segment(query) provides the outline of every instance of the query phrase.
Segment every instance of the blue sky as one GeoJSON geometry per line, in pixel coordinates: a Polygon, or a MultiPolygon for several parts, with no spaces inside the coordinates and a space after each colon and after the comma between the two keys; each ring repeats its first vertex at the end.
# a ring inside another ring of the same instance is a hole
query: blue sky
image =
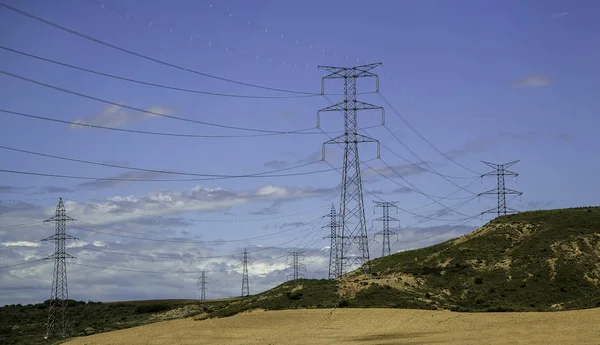
{"type": "MultiPolygon", "coordinates": [[[[507,181],[507,187],[524,192],[522,200],[512,200],[510,206],[520,210],[600,204],[593,185],[598,166],[596,155],[600,81],[600,46],[597,2],[535,1],[379,1],[366,7],[360,2],[289,2],[181,1],[175,2],[66,0],[54,2],[4,0],[5,4],[119,47],[194,70],[247,83],[305,92],[320,92],[321,65],[349,66],[379,61],[380,93],[399,113],[395,113],[378,94],[362,94],[360,100],[386,107],[386,125],[396,138],[381,126],[363,132],[382,141],[381,161],[371,160],[363,168],[366,216],[371,229],[374,194],[432,220],[402,212],[394,215],[404,224],[394,250],[418,247],[457,236],[485,223],[479,218],[454,228],[464,216],[440,211],[460,203],[459,212],[472,216],[495,206],[495,200],[460,191],[447,200],[404,191],[404,178],[426,194],[443,198],[470,183],[469,191],[479,193],[496,187],[493,177],[478,181],[476,174],[490,171],[480,160],[500,163],[521,159],[512,169],[520,174],[518,181],[507,181]],[[450,178],[416,169],[401,158],[424,166],[450,178]],[[459,166],[436,151],[433,146],[468,169],[459,166]],[[420,133],[416,134],[400,116],[420,133]]],[[[82,221],[77,227],[131,235],[212,241],[221,239],[238,242],[175,243],[135,240],[70,228],[81,240],[70,250],[80,258],[102,262],[101,267],[125,267],[136,270],[205,270],[212,281],[207,297],[238,295],[241,282],[238,253],[245,247],[276,246],[256,252],[250,278],[252,294],[285,280],[285,251],[293,248],[306,250],[307,276],[324,277],[327,273],[326,229],[320,230],[332,202],[339,206],[340,173],[331,171],[308,175],[179,182],[160,181],[120,183],[0,173],[0,227],[39,221],[52,216],[58,197],[64,197],[69,214],[82,221]],[[178,260],[141,259],[135,256],[113,255],[93,249],[134,254],[178,254],[178,260]],[[290,231],[252,240],[242,240],[286,230],[290,231]]],[[[207,174],[243,175],[290,167],[319,160],[324,134],[284,135],[236,138],[189,138],[156,136],[78,127],[0,113],[0,146],[77,159],[141,168],[207,174]]],[[[232,126],[289,131],[316,127],[316,111],[330,104],[322,97],[255,99],[209,96],[134,84],[59,66],[0,49],[0,69],[9,73],[120,104],[189,119],[232,126]]],[[[0,7],[0,46],[100,72],[180,88],[252,96],[295,96],[212,79],[145,60],[73,35],[0,7]]],[[[70,94],[0,74],[0,108],[65,121],[137,130],[202,135],[245,135],[258,133],[217,128],[152,116],[70,94]]],[[[195,275],[178,275],[162,288],[130,293],[127,287],[138,282],[127,272],[71,265],[70,285],[72,298],[106,300],[194,295],[195,275]]],[[[0,149],[0,169],[105,178],[181,179],[187,176],[149,173],[58,160],[0,149]]],[[[44,264],[13,271],[2,270],[0,279],[6,287],[0,304],[37,301],[47,298],[51,280],[51,265],[44,264]]],[[[42,257],[53,251],[50,245],[39,246],[39,239],[52,234],[51,225],[37,225],[0,231],[2,266],[42,257]]],[[[343,114],[324,113],[320,126],[331,133],[343,129],[343,114]]],[[[381,121],[377,112],[360,113],[359,127],[377,126],[381,121]]],[[[336,167],[341,167],[341,148],[328,147],[326,160],[336,167]]],[[[326,91],[332,101],[340,101],[341,82],[327,82],[326,91]]],[[[375,145],[365,143],[360,150],[363,162],[376,157],[375,145]]],[[[321,162],[281,173],[308,172],[331,168],[321,162]]],[[[149,284],[161,281],[161,275],[134,273],[149,284]]],[[[372,257],[380,255],[381,242],[370,241],[372,257]]],[[[372,92],[373,83],[360,81],[359,92],[372,92]]]]}

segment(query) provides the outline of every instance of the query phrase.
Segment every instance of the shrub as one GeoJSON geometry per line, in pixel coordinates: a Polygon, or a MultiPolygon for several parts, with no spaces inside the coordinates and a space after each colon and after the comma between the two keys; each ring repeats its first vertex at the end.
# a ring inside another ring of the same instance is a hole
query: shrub
{"type": "Polygon", "coordinates": [[[169,310],[172,308],[169,305],[165,304],[149,304],[147,305],[140,305],[136,307],[135,312],[138,314],[150,313],[154,313],[169,310]]]}
{"type": "Polygon", "coordinates": [[[481,277],[477,277],[474,279],[474,283],[477,284],[481,284],[483,283],[483,279],[481,277]]]}

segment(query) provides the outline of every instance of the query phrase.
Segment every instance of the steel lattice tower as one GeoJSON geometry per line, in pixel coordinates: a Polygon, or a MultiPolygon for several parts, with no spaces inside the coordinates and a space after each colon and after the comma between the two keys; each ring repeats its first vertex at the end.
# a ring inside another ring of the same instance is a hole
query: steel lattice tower
{"type": "Polygon", "coordinates": [[[330,235],[324,238],[330,238],[330,247],[329,270],[329,279],[336,279],[339,269],[338,265],[339,265],[338,235],[337,232],[338,231],[337,216],[335,206],[332,204],[330,213],[324,217],[330,217],[330,223],[324,226],[330,228],[330,235]]]}
{"type": "Polygon", "coordinates": [[[249,259],[247,251],[245,247],[243,254],[242,264],[243,264],[242,290],[241,295],[242,297],[250,295],[249,291],[248,270],[248,263],[249,259]]]}
{"type": "Polygon", "coordinates": [[[388,202],[374,201],[375,205],[375,208],[382,207],[383,211],[383,216],[378,218],[374,219],[374,221],[383,221],[383,230],[374,235],[383,235],[382,257],[386,256],[391,254],[390,238],[390,234],[393,234],[397,236],[397,233],[391,230],[390,229],[390,221],[399,221],[399,220],[389,215],[389,208],[393,207],[397,209],[396,202],[388,202]]]}
{"type": "Polygon", "coordinates": [[[505,215],[513,213],[518,213],[519,211],[507,207],[506,195],[522,195],[522,192],[505,188],[505,176],[518,176],[519,174],[506,169],[520,162],[517,160],[512,162],[503,164],[498,164],[482,161],[485,164],[494,169],[494,170],[488,173],[481,175],[481,177],[488,176],[497,176],[497,188],[478,194],[478,196],[489,194],[497,195],[497,207],[483,212],[481,213],[497,213],[497,216],[505,215]]]}
{"type": "Polygon", "coordinates": [[[68,294],[67,273],[65,259],[75,257],[65,252],[65,241],[68,239],[77,239],[74,237],[66,234],[66,222],[76,220],[67,216],[62,198],[60,198],[56,209],[55,216],[43,222],[55,222],[55,234],[41,241],[55,242],[55,253],[44,259],[54,259],[54,266],[51,295],[50,300],[46,339],[56,336],[60,336],[64,338],[70,336],[70,326],[67,313],[68,294]]]}
{"type": "Polygon", "coordinates": [[[203,270],[200,277],[199,276],[198,286],[200,290],[200,300],[205,300],[206,298],[206,283],[207,285],[205,273],[203,270]]]}
{"type": "MultiPolygon", "coordinates": [[[[303,275],[299,273],[299,268],[304,266],[305,265],[299,263],[299,257],[303,255],[302,252],[296,251],[292,251],[294,252],[290,252],[287,254],[292,256],[292,262],[291,266],[292,270],[292,280],[296,280],[303,275]]],[[[289,255],[288,258],[289,260],[289,255]]]]}
{"type": "Polygon", "coordinates": [[[344,113],[344,133],[339,136],[328,141],[323,144],[323,159],[325,159],[325,144],[344,144],[344,158],[342,176],[340,210],[338,219],[339,225],[337,240],[337,248],[339,252],[338,272],[335,276],[339,277],[350,271],[352,266],[356,265],[363,266],[364,271],[370,272],[368,241],[365,217],[358,144],[368,142],[377,142],[377,155],[379,159],[379,141],[358,133],[357,114],[359,110],[381,110],[383,123],[384,117],[383,108],[357,100],[357,91],[356,86],[358,78],[372,77],[376,79],[376,86],[378,91],[379,80],[377,75],[370,71],[380,65],[379,63],[347,68],[343,67],[323,66],[318,67],[329,73],[322,78],[322,94],[324,94],[324,84],[327,79],[344,79],[344,100],[338,103],[322,109],[317,114],[317,127],[320,127],[320,112],[339,111],[344,113]]]}

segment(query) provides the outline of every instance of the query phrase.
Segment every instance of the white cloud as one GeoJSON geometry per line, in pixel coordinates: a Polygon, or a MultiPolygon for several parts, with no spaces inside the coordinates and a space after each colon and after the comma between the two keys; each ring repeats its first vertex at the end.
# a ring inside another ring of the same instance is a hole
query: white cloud
{"type": "Polygon", "coordinates": [[[561,12],[563,13],[552,14],[551,18],[560,18],[565,16],[569,14],[569,12],[561,12]]]}
{"type": "Polygon", "coordinates": [[[539,75],[531,75],[523,78],[519,80],[512,85],[513,88],[524,87],[543,87],[547,86],[551,84],[551,79],[549,76],[539,75]]]}
{"type": "Polygon", "coordinates": [[[6,242],[2,243],[3,246],[10,247],[39,247],[42,245],[39,243],[27,241],[16,241],[14,242],[6,242]]]}
{"type": "MultiPolygon", "coordinates": [[[[90,202],[85,204],[70,200],[65,200],[65,207],[68,215],[76,219],[84,219],[88,222],[96,224],[103,224],[133,220],[147,216],[160,216],[191,211],[205,211],[224,210],[239,205],[263,201],[280,202],[326,195],[336,191],[334,188],[293,188],[268,185],[255,190],[243,191],[235,191],[222,188],[207,188],[196,186],[187,191],[164,190],[149,193],[145,196],[116,196],[103,200],[90,202]]],[[[54,208],[47,212],[52,213],[54,208]]]]}
{"type": "MultiPolygon", "coordinates": [[[[78,118],[72,122],[68,127],[68,129],[81,129],[86,127],[76,124],[101,126],[118,127],[124,127],[132,123],[155,117],[159,115],[138,112],[129,110],[118,105],[109,105],[96,114],[85,118],[78,118]]],[[[160,106],[150,106],[146,111],[168,115],[172,115],[173,111],[167,108],[160,106]]]]}

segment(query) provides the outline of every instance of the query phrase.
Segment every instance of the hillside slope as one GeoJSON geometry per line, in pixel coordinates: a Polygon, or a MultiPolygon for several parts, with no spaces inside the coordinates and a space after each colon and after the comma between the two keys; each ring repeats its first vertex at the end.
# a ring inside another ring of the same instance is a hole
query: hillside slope
{"type": "Polygon", "coordinates": [[[469,234],[431,247],[398,253],[371,261],[371,275],[364,275],[358,270],[350,273],[336,281],[302,279],[288,282],[261,294],[244,299],[216,312],[213,316],[223,316],[253,308],[276,309],[322,307],[384,307],[434,309],[448,309],[458,311],[546,311],[568,309],[582,309],[600,306],[600,207],[586,207],[580,208],[526,212],[500,217],[469,234]]]}

